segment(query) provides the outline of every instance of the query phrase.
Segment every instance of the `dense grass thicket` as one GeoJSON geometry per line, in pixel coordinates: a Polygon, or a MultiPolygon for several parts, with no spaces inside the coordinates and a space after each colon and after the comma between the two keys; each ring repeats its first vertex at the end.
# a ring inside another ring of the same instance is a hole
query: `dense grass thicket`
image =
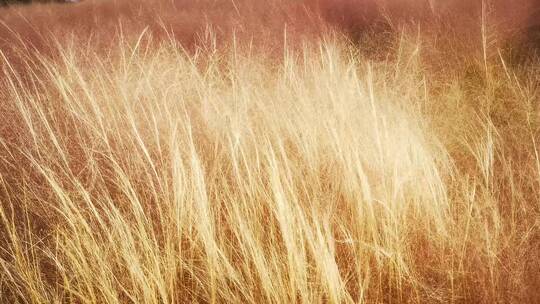
{"type": "Polygon", "coordinates": [[[74,5],[40,4],[0,8],[0,303],[540,303],[540,53],[535,21],[536,7],[532,1],[515,1],[512,7],[501,1],[280,0],[264,1],[232,0],[167,1],[89,0],[74,5]]]}

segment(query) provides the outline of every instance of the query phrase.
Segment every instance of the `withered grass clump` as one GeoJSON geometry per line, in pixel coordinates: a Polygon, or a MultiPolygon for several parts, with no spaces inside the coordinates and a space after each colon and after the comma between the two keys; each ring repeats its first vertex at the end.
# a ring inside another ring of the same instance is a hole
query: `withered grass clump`
{"type": "MultiPolygon", "coordinates": [[[[470,35],[451,35],[451,31],[405,22],[380,33],[368,26],[353,38],[310,6],[303,6],[307,17],[320,27],[312,31],[281,20],[265,32],[245,30],[249,17],[225,30],[210,25],[190,32],[194,40],[184,41],[167,18],[160,26],[138,27],[146,21],[119,18],[110,32],[90,29],[86,36],[75,29],[53,29],[49,32],[20,32],[6,24],[0,59],[0,302],[15,303],[534,303],[540,301],[540,154],[539,61],[531,48],[512,49],[512,40],[489,21],[493,14],[486,6],[470,35]]],[[[248,2],[232,1],[234,12],[257,11],[248,2]]],[[[36,8],[15,8],[23,14],[34,15],[36,8]]],[[[102,8],[103,2],[84,6],[102,8]]]]}

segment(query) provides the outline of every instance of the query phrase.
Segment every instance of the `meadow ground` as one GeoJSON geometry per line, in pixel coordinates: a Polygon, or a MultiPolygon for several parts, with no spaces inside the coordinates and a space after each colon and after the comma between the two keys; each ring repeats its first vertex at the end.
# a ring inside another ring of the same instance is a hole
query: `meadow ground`
{"type": "Polygon", "coordinates": [[[288,0],[254,1],[245,0],[87,1],[73,5],[41,4],[0,8],[0,303],[540,303],[540,39],[535,29],[536,7],[532,1],[492,1],[288,0]]]}

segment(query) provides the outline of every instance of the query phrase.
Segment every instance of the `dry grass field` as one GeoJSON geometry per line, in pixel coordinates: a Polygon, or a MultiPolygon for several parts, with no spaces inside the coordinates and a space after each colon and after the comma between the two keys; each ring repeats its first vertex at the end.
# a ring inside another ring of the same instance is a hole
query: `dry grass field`
{"type": "Polygon", "coordinates": [[[75,4],[41,3],[0,7],[0,303],[540,303],[540,45],[538,5],[531,1],[406,0],[88,0],[75,4]]]}

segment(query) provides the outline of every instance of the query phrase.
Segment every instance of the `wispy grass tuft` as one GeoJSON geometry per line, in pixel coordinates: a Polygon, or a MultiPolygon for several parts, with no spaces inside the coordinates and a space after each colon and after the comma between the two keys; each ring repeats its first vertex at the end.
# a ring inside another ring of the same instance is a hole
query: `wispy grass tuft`
{"type": "MultiPolygon", "coordinates": [[[[162,23],[161,28],[118,26],[110,37],[95,31],[95,41],[109,41],[106,50],[83,43],[73,35],[51,38],[46,50],[28,42],[1,49],[0,143],[0,301],[32,303],[262,303],[391,303],[454,303],[535,302],[539,301],[540,181],[538,98],[538,60],[531,56],[526,67],[511,61],[486,6],[474,35],[463,37],[444,36],[440,29],[405,25],[384,34],[374,31],[355,40],[330,25],[314,37],[284,26],[270,41],[280,41],[266,48],[241,34],[221,35],[208,26],[192,45],[177,37],[174,30],[162,23]],[[387,42],[384,52],[365,49],[368,39],[387,42]],[[455,40],[454,48],[442,48],[455,40]]],[[[228,5],[240,13],[248,6],[239,1],[228,5]]]]}

